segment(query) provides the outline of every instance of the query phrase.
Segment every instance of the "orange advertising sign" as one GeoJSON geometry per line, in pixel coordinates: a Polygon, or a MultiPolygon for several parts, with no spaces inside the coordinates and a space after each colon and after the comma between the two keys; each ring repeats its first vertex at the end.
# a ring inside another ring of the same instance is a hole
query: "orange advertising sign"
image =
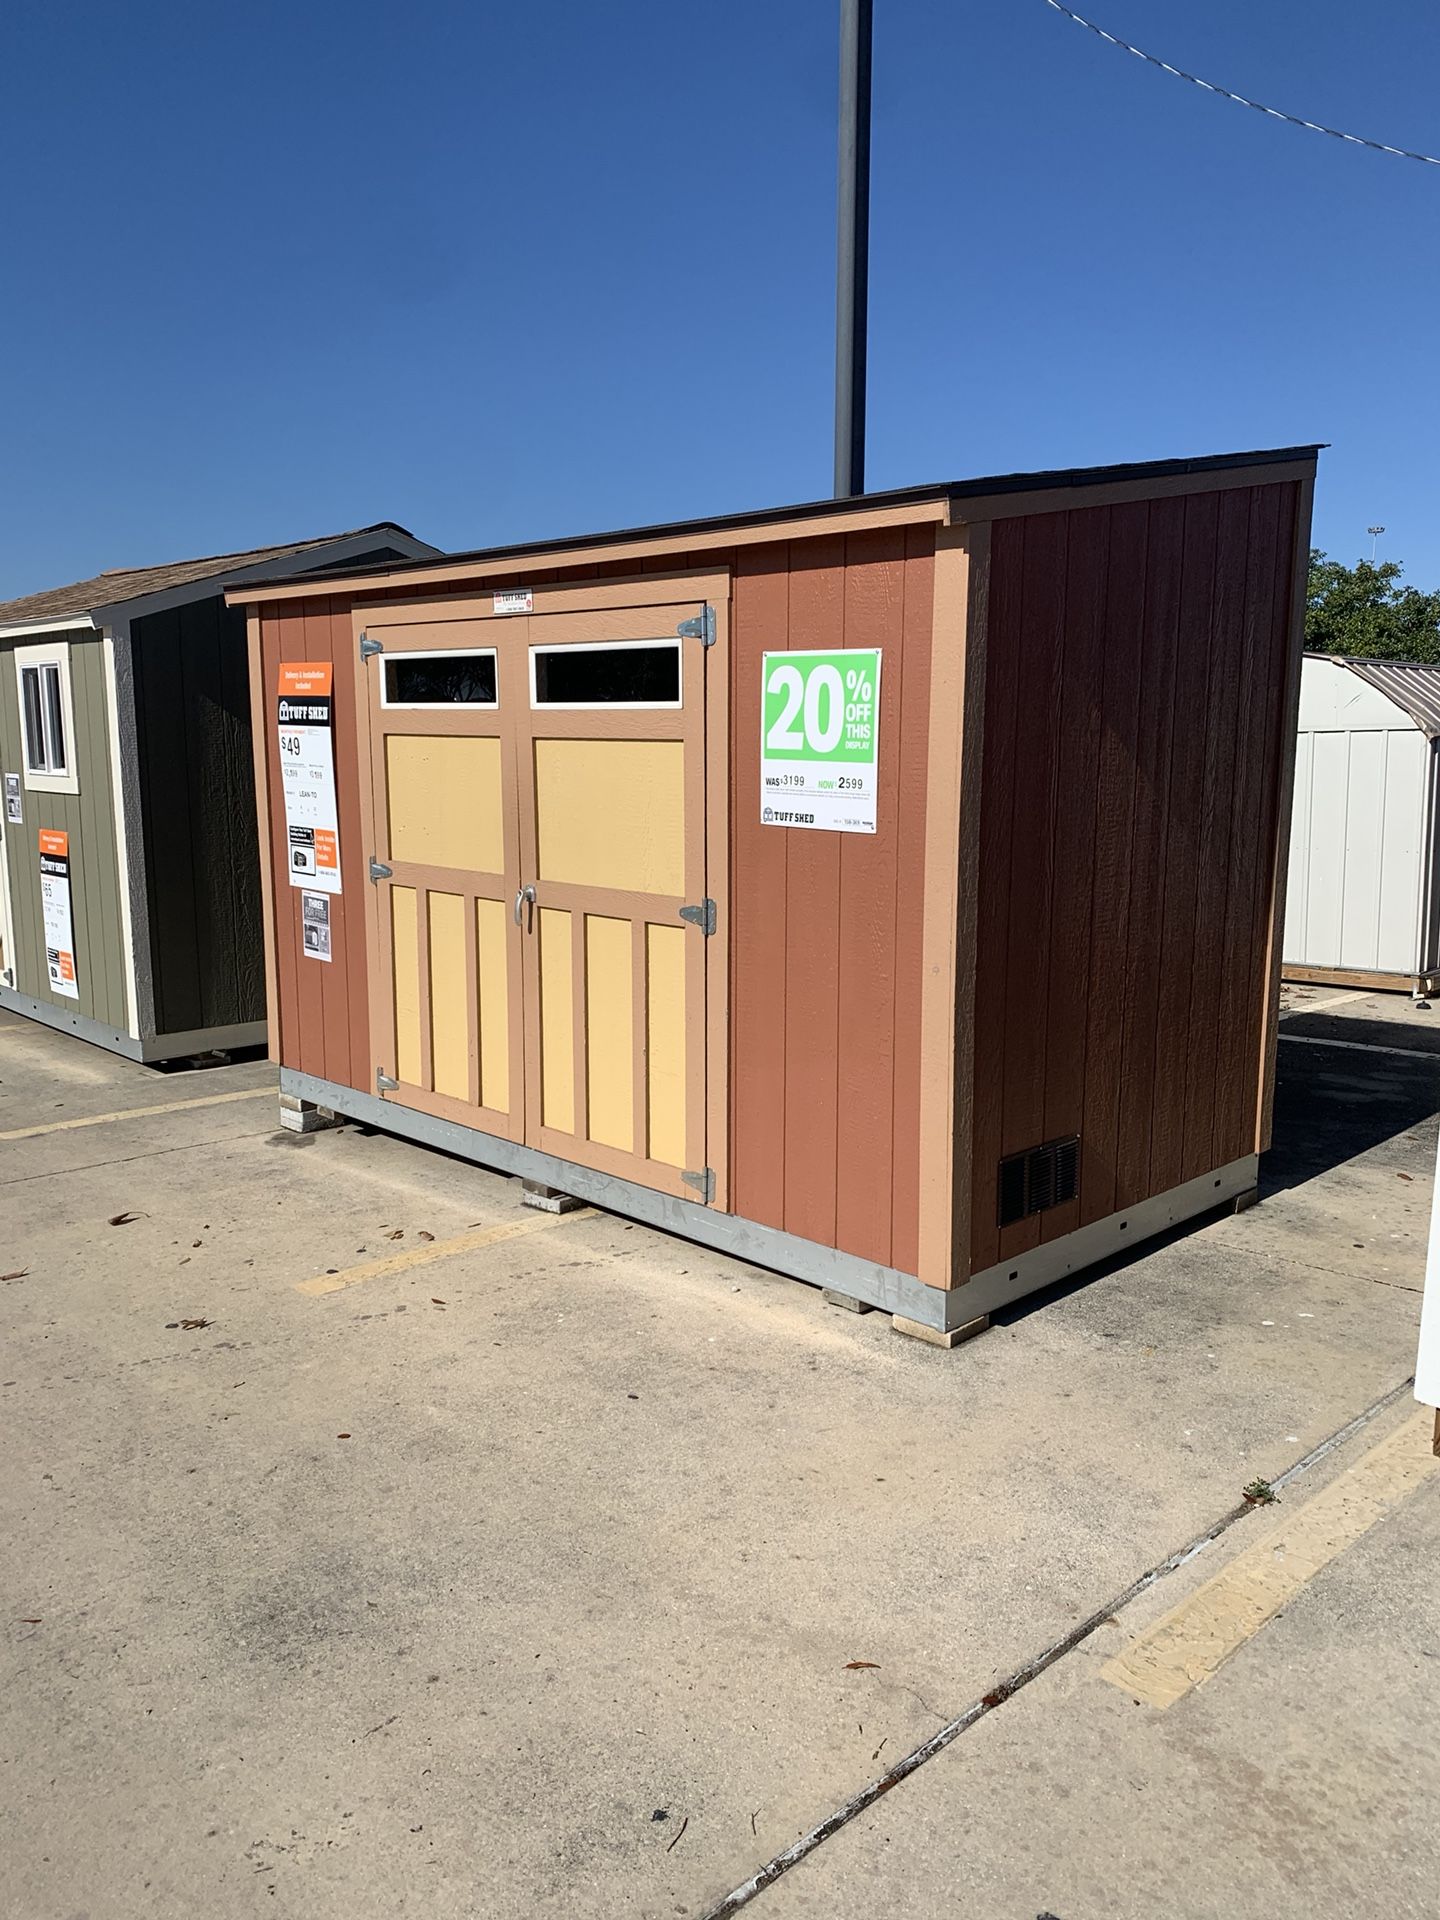
{"type": "Polygon", "coordinates": [[[68,832],[40,828],[38,836],[39,850],[41,854],[63,859],[68,857],[68,832]]]}
{"type": "Polygon", "coordinates": [[[280,662],[279,667],[278,692],[281,698],[291,698],[302,701],[317,697],[329,699],[333,690],[333,662],[280,662]]]}

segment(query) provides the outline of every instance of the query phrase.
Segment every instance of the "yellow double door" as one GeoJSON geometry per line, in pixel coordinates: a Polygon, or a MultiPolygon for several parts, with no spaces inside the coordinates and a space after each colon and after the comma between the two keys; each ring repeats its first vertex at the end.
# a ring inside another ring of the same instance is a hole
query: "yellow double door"
{"type": "Polygon", "coordinates": [[[371,1031],[379,1088],[389,1099],[692,1200],[705,1196],[705,609],[682,603],[583,612],[476,616],[473,609],[395,606],[365,619],[365,707],[371,871],[371,1031]]]}

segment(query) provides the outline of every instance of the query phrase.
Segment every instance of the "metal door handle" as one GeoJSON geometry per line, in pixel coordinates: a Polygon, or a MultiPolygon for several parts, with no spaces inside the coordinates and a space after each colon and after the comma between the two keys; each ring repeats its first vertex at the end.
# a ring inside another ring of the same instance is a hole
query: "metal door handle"
{"type": "Polygon", "coordinates": [[[532,885],[525,885],[517,891],[514,904],[514,921],[517,926],[522,925],[524,907],[527,902],[532,908],[536,903],[536,888],[532,885]]]}

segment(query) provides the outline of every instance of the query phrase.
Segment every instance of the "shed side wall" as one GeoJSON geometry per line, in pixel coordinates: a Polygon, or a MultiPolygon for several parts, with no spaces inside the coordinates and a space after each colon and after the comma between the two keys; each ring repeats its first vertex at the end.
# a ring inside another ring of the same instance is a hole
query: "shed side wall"
{"type": "Polygon", "coordinates": [[[254,785],[244,612],[214,596],[134,621],[132,629],[137,744],[156,1032],[160,1035],[254,1022],[265,1018],[258,851],[254,829],[254,785]]]}
{"type": "MultiPolygon", "coordinates": [[[[103,638],[89,631],[68,639],[74,725],[73,751],[80,790],[72,795],[23,789],[23,825],[0,825],[6,836],[16,955],[16,992],[56,1007],[62,1014],[80,1014],[122,1033],[128,1031],[124,935],[119,900],[119,881],[103,638]],[[38,836],[41,827],[68,833],[78,1000],[53,993],[49,987],[41,913],[38,836]]],[[[21,773],[23,757],[14,648],[34,645],[41,635],[0,644],[0,768],[21,773]]]]}
{"type": "Polygon", "coordinates": [[[993,525],[977,950],[971,1271],[980,1271],[1257,1150],[1256,1097],[1264,1047],[1271,870],[1279,819],[1292,559],[1299,486],[1278,484],[1012,519],[993,525]],[[996,1173],[1000,1157],[1073,1133],[1081,1138],[1078,1199],[999,1230],[996,1173]]]}
{"type": "Polygon", "coordinates": [[[1428,846],[1432,746],[1411,718],[1389,699],[1336,662],[1309,657],[1303,662],[1284,949],[1286,963],[1307,968],[1412,975],[1425,967],[1422,916],[1427,909],[1423,866],[1428,846]]]}

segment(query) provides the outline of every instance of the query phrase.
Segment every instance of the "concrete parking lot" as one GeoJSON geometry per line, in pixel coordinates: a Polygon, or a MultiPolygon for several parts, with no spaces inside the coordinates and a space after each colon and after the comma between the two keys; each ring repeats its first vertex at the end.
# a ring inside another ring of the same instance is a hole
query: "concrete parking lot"
{"type": "Polygon", "coordinates": [[[191,1916],[702,1915],[739,1909],[833,1916],[1430,1915],[1437,1876],[1440,1481],[1409,1395],[1440,1104],[1440,1013],[1322,988],[1289,995],[1265,1201],[1011,1311],[982,1338],[949,1354],[895,1336],[886,1318],[829,1309],[813,1290],[606,1215],[529,1213],[509,1180],[354,1126],[300,1138],[277,1129],[271,1067],[255,1062],[160,1074],[0,1014],[0,1392],[5,1663],[0,1692],[5,1909],[19,1920],[191,1916]],[[865,1788],[1097,1614],[1092,1632],[870,1805],[865,1788]],[[1159,1645],[1193,1663],[1200,1682],[1160,1705],[1130,1683],[1159,1645]],[[1245,1604],[1283,1562],[1294,1589],[1246,1631],[1245,1604]],[[1122,1595],[1240,1509],[1214,1542],[1125,1602],[1122,1595]],[[1315,1454],[1266,1507],[1241,1498],[1315,1454]]]}

